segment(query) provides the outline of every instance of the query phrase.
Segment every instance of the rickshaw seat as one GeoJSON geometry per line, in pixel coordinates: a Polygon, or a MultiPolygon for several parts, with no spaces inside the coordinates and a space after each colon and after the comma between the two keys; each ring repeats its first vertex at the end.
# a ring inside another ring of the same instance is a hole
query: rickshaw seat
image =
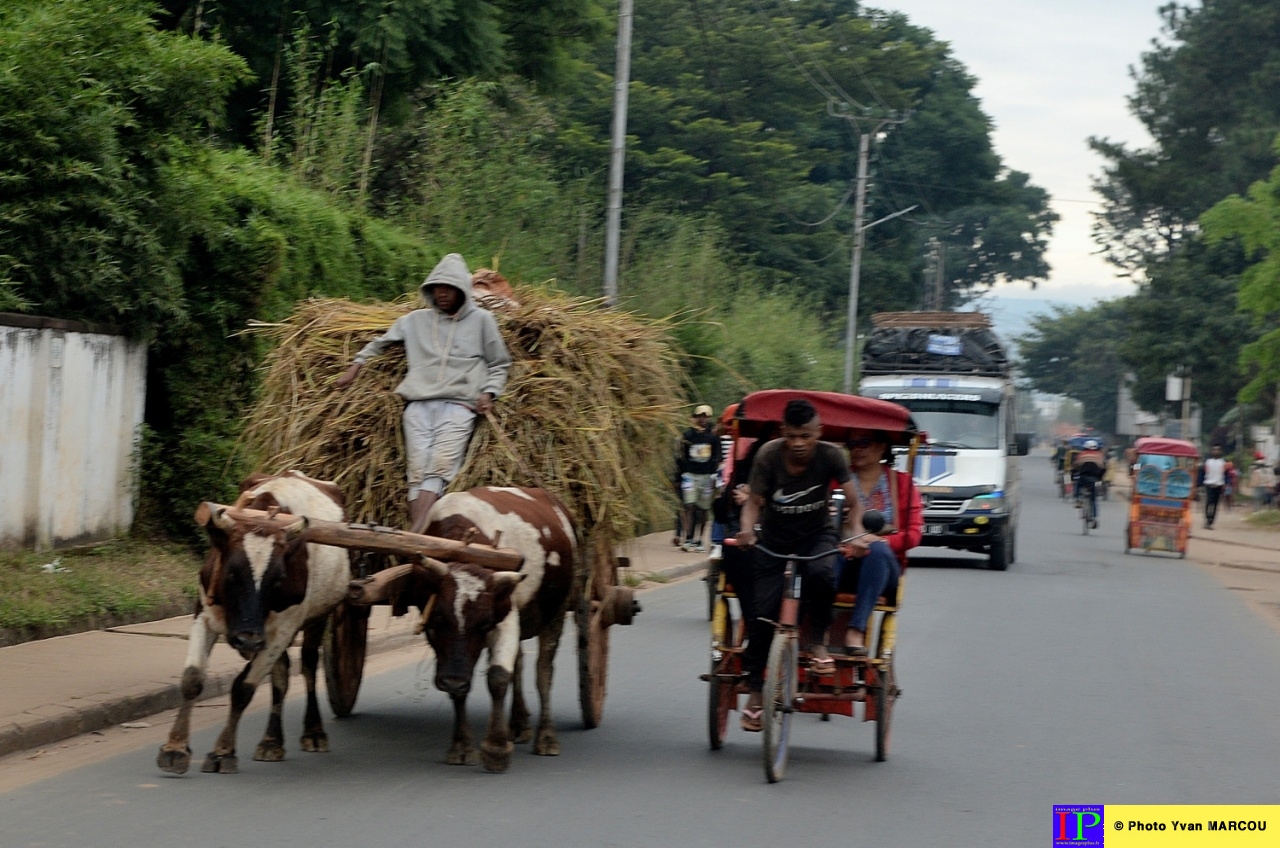
{"type": "MultiPolygon", "coordinates": [[[[855,593],[846,593],[842,592],[837,594],[833,606],[842,609],[852,609],[856,602],[857,597],[855,593]]],[[[876,609],[883,610],[896,610],[896,604],[884,595],[877,598],[876,609]]]]}

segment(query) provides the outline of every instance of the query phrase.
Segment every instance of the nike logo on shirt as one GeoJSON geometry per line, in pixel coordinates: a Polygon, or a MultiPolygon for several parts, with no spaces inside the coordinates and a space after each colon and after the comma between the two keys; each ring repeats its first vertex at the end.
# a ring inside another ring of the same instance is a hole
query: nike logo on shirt
{"type": "Polygon", "coordinates": [[[782,504],[790,504],[818,489],[821,486],[814,486],[798,492],[784,495],[781,491],[775,491],[772,498],[775,503],[782,504]]]}

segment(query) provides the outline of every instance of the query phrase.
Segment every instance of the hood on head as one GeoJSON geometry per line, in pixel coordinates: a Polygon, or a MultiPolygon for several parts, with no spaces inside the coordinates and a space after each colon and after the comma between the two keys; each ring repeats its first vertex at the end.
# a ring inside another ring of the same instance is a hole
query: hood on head
{"type": "Polygon", "coordinates": [[[463,295],[463,302],[459,310],[459,314],[468,309],[473,301],[471,274],[462,255],[455,253],[451,253],[443,257],[427,276],[420,288],[420,293],[428,308],[435,308],[428,290],[433,285],[449,285],[461,291],[463,295]]]}

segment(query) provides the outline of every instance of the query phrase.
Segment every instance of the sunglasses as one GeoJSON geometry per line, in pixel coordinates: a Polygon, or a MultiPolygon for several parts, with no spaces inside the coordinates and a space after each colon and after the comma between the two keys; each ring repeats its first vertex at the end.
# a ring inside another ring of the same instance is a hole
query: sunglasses
{"type": "Polygon", "coordinates": [[[846,443],[848,448],[864,448],[872,446],[877,443],[872,439],[867,437],[851,440],[846,443]]]}

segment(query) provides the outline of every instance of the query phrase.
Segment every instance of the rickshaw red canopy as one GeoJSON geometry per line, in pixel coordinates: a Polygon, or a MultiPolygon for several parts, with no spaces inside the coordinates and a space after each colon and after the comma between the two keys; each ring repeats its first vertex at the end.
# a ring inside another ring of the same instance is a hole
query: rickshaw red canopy
{"type": "Polygon", "coordinates": [[[751,394],[740,402],[736,416],[741,436],[760,437],[774,434],[775,428],[781,424],[786,406],[792,399],[804,399],[813,404],[822,423],[823,439],[836,442],[846,441],[850,430],[861,429],[886,431],[892,444],[907,444],[918,429],[906,407],[888,401],[832,392],[785,389],[762,390],[751,394]]]}
{"type": "Polygon", "coordinates": [[[1193,443],[1183,440],[1165,437],[1145,437],[1137,439],[1133,446],[1139,454],[1145,454],[1199,458],[1200,454],[1197,447],[1193,443]]]}

